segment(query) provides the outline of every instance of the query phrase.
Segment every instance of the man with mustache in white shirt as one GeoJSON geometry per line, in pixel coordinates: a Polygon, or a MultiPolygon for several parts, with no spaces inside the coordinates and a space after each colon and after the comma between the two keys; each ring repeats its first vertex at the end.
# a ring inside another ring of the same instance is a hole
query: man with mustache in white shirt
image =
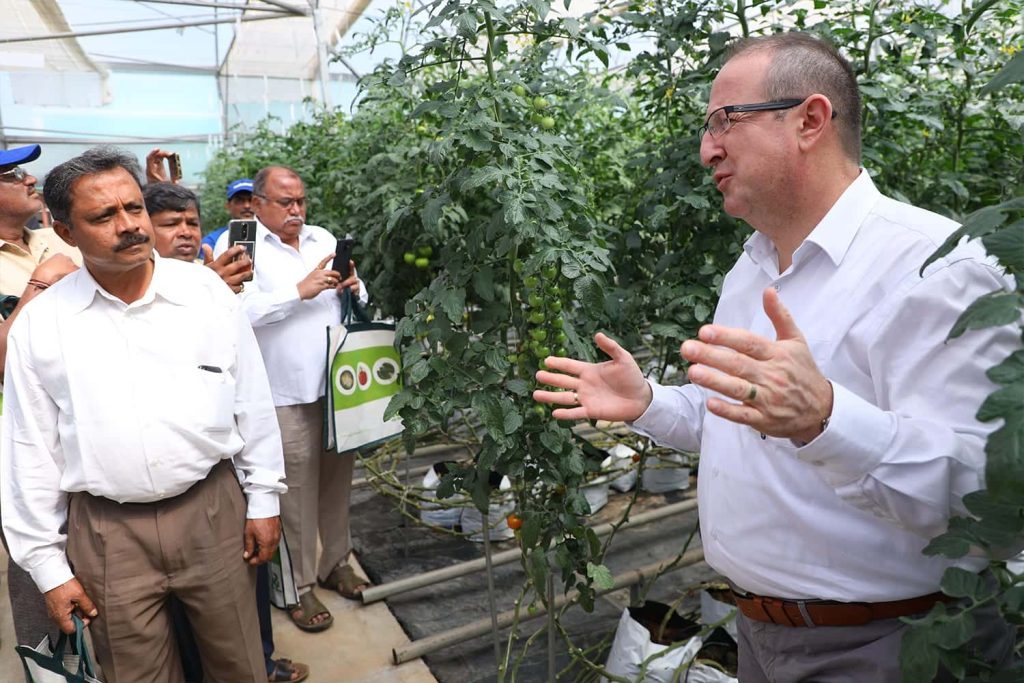
{"type": "Polygon", "coordinates": [[[144,681],[179,683],[182,673],[165,605],[172,594],[186,606],[199,645],[206,679],[212,682],[266,681],[254,599],[256,565],[269,561],[279,538],[278,497],[285,489],[281,445],[265,373],[252,331],[237,301],[212,271],[153,255],[153,230],[143,204],[140,167],[132,155],[112,148],[96,148],[55,167],[46,178],[45,195],[60,237],[81,250],[85,266],[48,288],[22,313],[9,334],[5,379],[5,408],[0,457],[0,506],[12,558],[28,571],[43,594],[52,618],[65,633],[73,632],[72,613],[88,623],[98,659],[108,683],[144,681]]]}

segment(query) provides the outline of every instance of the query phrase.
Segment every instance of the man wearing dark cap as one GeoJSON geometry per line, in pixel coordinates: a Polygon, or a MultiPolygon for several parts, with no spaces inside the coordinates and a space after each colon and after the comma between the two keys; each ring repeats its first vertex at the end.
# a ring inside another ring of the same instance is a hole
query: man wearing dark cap
{"type": "MultiPolygon", "coordinates": [[[[6,356],[7,334],[16,317],[30,300],[81,264],[78,250],[66,244],[50,229],[27,230],[26,223],[44,208],[42,197],[35,189],[36,178],[24,171],[19,165],[34,160],[40,156],[39,144],[0,151],[0,294],[10,306],[8,318],[0,322],[0,415],[3,411],[3,364],[6,356]]],[[[28,573],[8,560],[8,590],[17,643],[35,646],[47,635],[57,632],[47,615],[44,601],[28,573]]]]}
{"type": "MultiPolygon", "coordinates": [[[[230,182],[227,187],[227,199],[225,206],[231,218],[237,220],[254,218],[254,212],[252,207],[253,181],[248,178],[242,178],[230,182]]],[[[209,246],[211,255],[215,247],[217,240],[226,230],[228,226],[222,226],[204,237],[200,249],[204,245],[209,246]]]]}

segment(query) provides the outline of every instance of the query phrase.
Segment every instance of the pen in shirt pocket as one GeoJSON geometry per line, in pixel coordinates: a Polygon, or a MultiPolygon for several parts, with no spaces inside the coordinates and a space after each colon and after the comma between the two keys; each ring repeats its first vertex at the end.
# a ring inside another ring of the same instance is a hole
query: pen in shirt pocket
{"type": "Polygon", "coordinates": [[[198,369],[209,372],[214,373],[221,373],[223,372],[221,368],[216,366],[206,365],[198,365],[198,369]]]}

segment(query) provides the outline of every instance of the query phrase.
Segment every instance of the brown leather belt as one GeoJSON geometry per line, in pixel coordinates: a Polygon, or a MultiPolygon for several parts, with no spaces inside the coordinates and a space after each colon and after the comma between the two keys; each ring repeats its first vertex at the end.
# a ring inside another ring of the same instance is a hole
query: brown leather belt
{"type": "Polygon", "coordinates": [[[955,600],[939,592],[914,598],[887,602],[871,603],[849,603],[821,600],[799,601],[747,594],[733,591],[733,596],[738,608],[746,617],[757,621],[795,627],[820,626],[856,626],[883,619],[889,619],[926,612],[938,602],[948,602],[955,600]]]}

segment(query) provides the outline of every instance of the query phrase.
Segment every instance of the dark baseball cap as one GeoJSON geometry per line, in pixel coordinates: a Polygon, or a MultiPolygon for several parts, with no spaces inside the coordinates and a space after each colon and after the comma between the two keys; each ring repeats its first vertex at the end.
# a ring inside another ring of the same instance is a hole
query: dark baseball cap
{"type": "MultiPolygon", "coordinates": [[[[0,151],[0,167],[16,165],[37,159],[41,153],[40,145],[34,144],[0,151]]],[[[250,192],[251,190],[251,180],[250,182],[250,192]]]]}
{"type": "Polygon", "coordinates": [[[227,189],[227,199],[229,200],[236,194],[240,192],[253,192],[253,180],[246,178],[235,180],[228,184],[227,189]]]}

